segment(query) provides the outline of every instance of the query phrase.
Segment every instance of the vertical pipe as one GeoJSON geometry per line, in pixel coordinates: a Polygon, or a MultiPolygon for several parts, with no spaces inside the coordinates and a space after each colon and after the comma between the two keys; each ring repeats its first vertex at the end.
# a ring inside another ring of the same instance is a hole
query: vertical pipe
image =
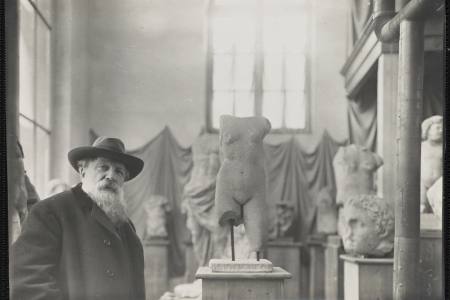
{"type": "Polygon", "coordinates": [[[234,238],[234,223],[233,219],[230,219],[230,227],[231,243],[231,249],[232,261],[235,261],[235,255],[234,238]]]}
{"type": "Polygon", "coordinates": [[[396,166],[397,170],[395,198],[395,233],[394,256],[394,300],[410,300],[419,299],[419,293],[417,277],[419,259],[420,217],[419,209],[420,205],[420,168],[421,124],[423,93],[424,54],[424,36],[423,21],[412,21],[405,19],[400,24],[399,59],[399,80],[397,112],[397,129],[396,166]]]}

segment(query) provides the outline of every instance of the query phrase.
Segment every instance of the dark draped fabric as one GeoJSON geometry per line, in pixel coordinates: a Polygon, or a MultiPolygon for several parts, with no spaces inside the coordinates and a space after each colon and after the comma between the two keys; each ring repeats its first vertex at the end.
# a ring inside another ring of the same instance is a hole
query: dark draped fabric
{"type": "MultiPolygon", "coordinates": [[[[367,148],[376,153],[377,117],[377,88],[375,79],[371,78],[365,85],[354,99],[348,101],[348,112],[349,140],[350,144],[355,144],[367,147],[367,148]]],[[[435,52],[426,53],[425,59],[423,97],[423,113],[422,120],[434,115],[443,115],[444,92],[443,63],[443,59],[442,54],[435,52]]]]}
{"type": "Polygon", "coordinates": [[[371,17],[373,9],[373,0],[350,0],[351,12],[352,36],[353,43],[355,43],[361,35],[362,32],[365,26],[371,17]]]}
{"type": "Polygon", "coordinates": [[[349,137],[349,143],[364,146],[371,151],[376,152],[377,121],[377,91],[376,80],[370,79],[354,99],[348,101],[348,115],[349,137]]]}
{"type": "MultiPolygon", "coordinates": [[[[165,196],[173,207],[168,219],[168,231],[170,243],[169,269],[171,276],[178,276],[183,274],[185,266],[184,261],[183,243],[188,236],[185,220],[181,213],[181,204],[183,187],[189,180],[192,167],[192,155],[191,148],[184,148],[180,146],[173,136],[170,130],[166,127],[162,132],[141,148],[127,152],[144,160],[145,165],[141,174],[125,185],[125,194],[131,219],[135,225],[138,234],[142,239],[145,226],[144,203],[151,195],[156,194],[165,196]]],[[[312,233],[316,211],[314,202],[317,194],[322,187],[329,186],[335,189],[334,174],[332,166],[332,161],[339,146],[343,146],[345,142],[337,142],[325,131],[317,146],[310,152],[306,151],[294,136],[287,141],[277,144],[264,144],[266,160],[267,184],[267,199],[271,208],[270,214],[273,219],[275,215],[274,207],[276,201],[289,201],[294,204],[297,216],[296,227],[293,231],[295,240],[305,242],[308,233],[312,233]]],[[[98,135],[93,133],[94,138],[98,135]]]]}
{"type": "Polygon", "coordinates": [[[138,149],[127,152],[140,158],[145,162],[143,172],[137,177],[125,185],[125,195],[130,216],[135,226],[138,235],[142,240],[145,228],[145,217],[144,203],[153,195],[164,195],[168,200],[172,209],[168,216],[167,227],[170,242],[169,251],[169,270],[171,276],[180,276],[184,274],[185,265],[183,242],[186,234],[186,230],[184,217],[180,211],[180,205],[182,198],[182,190],[189,178],[192,165],[191,149],[181,147],[175,139],[167,126],[158,135],[145,145],[138,149]]]}
{"type": "Polygon", "coordinates": [[[315,202],[316,196],[322,187],[329,186],[335,189],[334,174],[332,165],[332,161],[339,146],[343,146],[344,142],[337,142],[332,139],[325,130],[321,141],[311,153],[304,150],[293,136],[289,141],[275,145],[265,144],[267,179],[267,196],[269,204],[271,208],[271,217],[274,218],[274,207],[276,202],[283,201],[290,202],[294,205],[297,218],[297,228],[294,229],[295,235],[293,239],[304,242],[308,234],[312,232],[313,228],[313,223],[316,211],[315,202]]]}

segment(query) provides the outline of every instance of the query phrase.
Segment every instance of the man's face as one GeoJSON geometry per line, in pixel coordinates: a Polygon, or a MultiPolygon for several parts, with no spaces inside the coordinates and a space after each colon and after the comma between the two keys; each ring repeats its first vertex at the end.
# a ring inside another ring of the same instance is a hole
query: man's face
{"type": "Polygon", "coordinates": [[[97,191],[102,192],[108,192],[116,194],[122,189],[127,176],[127,171],[124,165],[120,163],[112,161],[108,159],[104,158],[97,158],[84,167],[80,171],[83,185],[91,186],[95,185],[97,191]]]}
{"type": "Polygon", "coordinates": [[[377,227],[373,221],[364,210],[363,210],[350,205],[344,207],[343,215],[344,223],[343,243],[346,251],[352,254],[367,254],[372,252],[380,243],[381,239],[377,231],[377,227]]]}

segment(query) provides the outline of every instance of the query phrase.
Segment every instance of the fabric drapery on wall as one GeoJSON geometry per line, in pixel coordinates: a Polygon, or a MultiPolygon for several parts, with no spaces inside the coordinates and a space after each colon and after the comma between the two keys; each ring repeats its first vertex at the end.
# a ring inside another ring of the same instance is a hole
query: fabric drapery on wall
{"type": "Polygon", "coordinates": [[[138,236],[142,238],[144,233],[146,220],[145,211],[143,208],[144,203],[149,199],[151,195],[162,195],[167,198],[172,208],[167,220],[167,228],[170,242],[169,251],[169,271],[171,276],[179,276],[183,275],[185,267],[184,253],[182,244],[185,239],[186,232],[185,219],[181,212],[180,208],[183,186],[188,182],[192,165],[191,149],[181,147],[175,139],[168,127],[165,127],[161,133],[141,148],[127,152],[144,160],[145,164],[142,173],[135,179],[126,184],[125,189],[125,193],[130,217],[135,225],[138,236]]]}
{"type": "Polygon", "coordinates": [[[372,14],[373,8],[373,0],[350,0],[351,13],[352,35],[353,43],[355,43],[361,35],[362,31],[369,20],[372,14]]]}
{"type": "Polygon", "coordinates": [[[344,145],[344,141],[340,143],[333,140],[325,130],[320,142],[314,150],[308,154],[293,136],[289,141],[275,145],[265,144],[267,183],[267,196],[271,212],[271,218],[274,218],[274,206],[277,201],[289,201],[294,205],[297,219],[294,239],[298,241],[305,241],[307,234],[312,232],[314,219],[316,211],[315,202],[315,198],[321,188],[326,186],[330,186],[335,189],[334,175],[332,163],[335,154],[340,146],[344,145]]]}
{"type": "Polygon", "coordinates": [[[376,153],[377,120],[377,91],[376,80],[373,79],[368,81],[358,94],[354,100],[348,101],[348,115],[349,137],[349,143],[363,146],[376,153]]]}
{"type": "MultiPolygon", "coordinates": [[[[181,213],[182,194],[183,188],[189,180],[192,167],[192,155],[191,148],[184,148],[180,146],[173,136],[170,130],[166,127],[162,132],[141,148],[127,152],[144,160],[145,164],[142,173],[133,180],[126,184],[125,193],[130,217],[135,225],[138,234],[142,239],[145,228],[145,216],[143,206],[145,202],[151,195],[156,194],[165,196],[172,206],[172,211],[168,218],[168,232],[170,241],[169,268],[171,276],[178,276],[184,274],[184,262],[183,243],[188,235],[185,222],[185,218],[181,213]]],[[[294,205],[297,217],[294,230],[294,240],[304,242],[308,234],[312,232],[316,210],[314,201],[317,194],[322,187],[329,186],[335,189],[334,175],[332,161],[338,149],[345,142],[337,142],[325,131],[317,146],[311,152],[305,151],[301,145],[294,136],[288,141],[273,145],[265,143],[264,148],[266,160],[267,199],[271,208],[270,212],[271,218],[275,217],[275,201],[289,201],[294,205]]],[[[94,133],[93,137],[99,136],[94,133]]]]}

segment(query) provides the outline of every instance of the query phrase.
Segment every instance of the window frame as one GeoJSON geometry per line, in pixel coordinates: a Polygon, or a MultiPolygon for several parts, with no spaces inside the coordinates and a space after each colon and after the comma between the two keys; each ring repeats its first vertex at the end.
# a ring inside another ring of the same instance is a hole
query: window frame
{"type": "MultiPolygon", "coordinates": [[[[238,1],[234,1],[235,3],[224,5],[216,4],[216,0],[211,0],[207,8],[206,29],[206,103],[205,107],[206,125],[207,132],[212,133],[218,133],[219,129],[213,127],[212,97],[214,92],[213,85],[214,58],[213,43],[213,31],[211,23],[214,16],[219,14],[230,15],[234,13],[238,10],[248,13],[254,12],[257,20],[257,24],[256,31],[257,33],[256,42],[260,45],[255,48],[255,93],[254,106],[255,116],[262,116],[262,108],[263,76],[262,69],[264,62],[263,58],[262,39],[263,6],[262,1],[268,0],[254,0],[256,4],[256,11],[255,5],[238,1]]],[[[281,12],[290,11],[291,6],[294,9],[304,9],[302,13],[307,17],[305,24],[305,32],[304,57],[305,61],[304,72],[304,88],[305,124],[305,128],[280,128],[272,129],[269,133],[282,134],[306,134],[311,133],[311,115],[312,111],[311,106],[311,43],[306,42],[311,39],[311,5],[309,0],[301,0],[300,4],[298,0],[279,0],[277,4],[271,4],[275,7],[280,7],[281,12]]]]}

